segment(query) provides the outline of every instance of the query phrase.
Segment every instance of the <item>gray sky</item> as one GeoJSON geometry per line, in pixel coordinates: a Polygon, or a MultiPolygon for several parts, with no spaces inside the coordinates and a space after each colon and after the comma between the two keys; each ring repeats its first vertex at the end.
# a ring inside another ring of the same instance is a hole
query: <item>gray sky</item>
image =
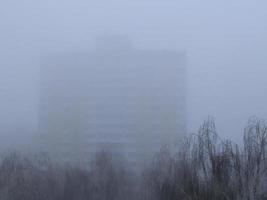
{"type": "Polygon", "coordinates": [[[116,34],[129,35],[133,40],[136,46],[140,48],[175,49],[186,51],[188,59],[188,73],[187,77],[188,85],[188,127],[190,132],[195,132],[204,119],[210,115],[215,117],[218,129],[224,137],[239,140],[247,120],[250,116],[255,115],[267,119],[267,77],[267,0],[141,0],[48,0],[44,1],[32,0],[0,0],[0,132],[0,139],[15,140],[20,140],[21,136],[27,136],[36,129],[37,115],[38,74],[40,57],[48,52],[80,51],[90,49],[94,36],[105,34],[116,34]]]}

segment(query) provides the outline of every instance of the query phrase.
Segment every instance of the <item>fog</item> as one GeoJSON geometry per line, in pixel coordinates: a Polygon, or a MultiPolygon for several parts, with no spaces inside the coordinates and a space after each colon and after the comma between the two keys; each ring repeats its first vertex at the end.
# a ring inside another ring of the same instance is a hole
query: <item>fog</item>
{"type": "Polygon", "coordinates": [[[37,132],[38,114],[39,81],[41,60],[47,54],[70,52],[86,52],[92,48],[95,38],[100,35],[127,35],[133,42],[135,46],[141,49],[165,49],[182,51],[186,52],[187,58],[187,120],[188,132],[196,132],[199,126],[207,116],[214,116],[218,130],[223,137],[229,138],[235,141],[239,141],[244,127],[249,117],[254,115],[267,120],[267,111],[266,107],[267,97],[266,91],[267,87],[267,11],[267,4],[265,0],[223,0],[201,0],[137,0],[133,1],[121,0],[87,0],[48,0],[44,1],[28,0],[2,0],[0,6],[0,131],[0,141],[5,145],[28,143],[37,132]]]}

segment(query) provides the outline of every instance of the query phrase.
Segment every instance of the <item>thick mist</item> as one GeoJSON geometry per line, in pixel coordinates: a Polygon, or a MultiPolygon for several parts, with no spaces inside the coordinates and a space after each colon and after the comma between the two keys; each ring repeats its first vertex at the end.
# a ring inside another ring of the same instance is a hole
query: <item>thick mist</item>
{"type": "Polygon", "coordinates": [[[144,0],[128,1],[116,0],[106,1],[61,0],[55,1],[12,0],[8,1],[1,1],[0,12],[0,134],[1,146],[11,146],[15,144],[27,144],[37,133],[40,66],[42,58],[48,54],[71,52],[84,52],[92,49],[95,38],[99,35],[128,35],[139,49],[165,49],[182,51],[186,52],[187,58],[187,120],[188,132],[196,132],[199,126],[207,116],[214,116],[218,130],[222,136],[239,142],[245,124],[250,116],[254,115],[267,119],[266,105],[267,100],[266,89],[267,81],[266,77],[267,69],[267,3],[263,0],[254,1],[250,0],[223,1],[205,0],[200,1],[194,0],[144,0]]]}

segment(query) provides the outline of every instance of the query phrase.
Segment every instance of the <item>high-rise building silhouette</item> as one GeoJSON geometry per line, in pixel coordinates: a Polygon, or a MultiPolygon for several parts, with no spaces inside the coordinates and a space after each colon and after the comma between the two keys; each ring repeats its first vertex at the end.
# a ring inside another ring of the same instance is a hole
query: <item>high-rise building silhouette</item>
{"type": "Polygon", "coordinates": [[[89,161],[97,151],[110,151],[114,154],[121,155],[130,162],[137,163],[147,159],[163,145],[174,145],[176,140],[180,138],[186,132],[185,101],[185,59],[184,54],[170,51],[150,50],[138,50],[132,47],[129,41],[125,39],[111,38],[107,39],[99,39],[95,48],[91,53],[74,53],[49,56],[44,59],[41,71],[39,126],[42,147],[54,160],[75,163],[83,163],[89,161]]]}

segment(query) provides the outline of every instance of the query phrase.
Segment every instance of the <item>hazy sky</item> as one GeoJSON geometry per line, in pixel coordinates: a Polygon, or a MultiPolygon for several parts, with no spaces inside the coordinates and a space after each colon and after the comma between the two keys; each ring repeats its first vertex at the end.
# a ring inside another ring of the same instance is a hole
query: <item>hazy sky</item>
{"type": "Polygon", "coordinates": [[[187,52],[188,63],[187,68],[188,96],[188,126],[190,132],[195,132],[204,119],[210,115],[215,117],[218,129],[225,137],[238,140],[242,134],[243,128],[248,118],[253,115],[267,119],[267,14],[267,0],[125,0],[48,0],[44,1],[32,0],[0,0],[0,129],[1,133],[0,139],[18,140],[28,132],[34,132],[37,123],[38,77],[40,58],[48,52],[81,51],[90,49],[94,36],[106,34],[112,34],[129,35],[138,48],[177,49],[187,52]]]}

